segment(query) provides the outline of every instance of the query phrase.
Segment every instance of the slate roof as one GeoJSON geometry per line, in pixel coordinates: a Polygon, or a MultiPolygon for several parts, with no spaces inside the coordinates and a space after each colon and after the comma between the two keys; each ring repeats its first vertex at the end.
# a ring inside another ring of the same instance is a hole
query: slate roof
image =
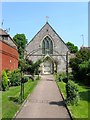
{"type": "Polygon", "coordinates": [[[27,46],[31,43],[36,36],[41,32],[46,25],[48,25],[53,31],[61,40],[65,45],[68,49],[70,51],[68,47],[64,41],[62,39],[53,28],[47,21],[46,23],[37,33],[28,43],[27,46]]]}
{"type": "Polygon", "coordinates": [[[16,44],[14,40],[13,42],[13,40],[8,33],[4,30],[0,28],[0,36],[1,36],[0,40],[4,42],[12,47],[17,49],[17,45],[16,44]],[[4,35],[6,37],[8,37],[8,39],[6,39],[4,38],[3,40],[4,35]]]}
{"type": "Polygon", "coordinates": [[[90,47],[82,47],[79,49],[86,49],[90,51],[90,47]]]}

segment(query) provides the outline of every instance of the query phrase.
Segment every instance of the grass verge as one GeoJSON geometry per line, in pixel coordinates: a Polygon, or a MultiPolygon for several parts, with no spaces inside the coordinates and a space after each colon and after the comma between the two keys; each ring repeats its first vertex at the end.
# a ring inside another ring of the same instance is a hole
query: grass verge
{"type": "MultiPolygon", "coordinates": [[[[79,100],[77,105],[69,106],[67,106],[71,114],[72,118],[76,118],[74,119],[79,118],[84,118],[85,120],[85,118],[89,119],[89,115],[90,101],[90,88],[87,87],[79,84],[78,83],[74,83],[77,85],[79,92],[79,100]]],[[[62,82],[57,82],[58,85],[63,95],[64,99],[66,99],[66,92],[65,83],[61,81],[62,82]]]]}
{"type": "MultiPolygon", "coordinates": [[[[20,86],[15,86],[17,87],[10,87],[8,91],[2,92],[2,100],[3,98],[2,103],[2,116],[3,120],[5,119],[12,118],[13,118],[13,117],[20,107],[21,105],[21,103],[17,103],[16,101],[16,103],[12,101],[11,101],[7,98],[10,96],[19,96],[20,94],[20,86]]],[[[29,81],[25,83],[24,86],[24,99],[28,98],[27,97],[32,91],[37,84],[38,80],[33,81],[31,80],[27,80],[29,81]]]]}

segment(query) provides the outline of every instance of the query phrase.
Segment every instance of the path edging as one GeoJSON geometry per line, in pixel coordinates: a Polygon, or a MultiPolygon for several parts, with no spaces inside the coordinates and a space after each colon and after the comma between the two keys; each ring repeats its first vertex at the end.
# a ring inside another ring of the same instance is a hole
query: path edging
{"type": "Polygon", "coordinates": [[[24,105],[27,101],[31,94],[30,93],[21,105],[19,109],[15,114],[12,119],[13,120],[14,120],[21,110],[24,105]]]}
{"type": "MultiPolygon", "coordinates": [[[[32,89],[32,91],[27,97],[21,105],[20,107],[13,117],[12,120],[14,120],[16,117],[20,112],[23,107],[27,101],[28,99],[31,95],[33,91],[32,89]]],[[[39,81],[38,80],[38,82],[39,82],[39,81]]]]}
{"type": "Polygon", "coordinates": [[[69,110],[65,102],[64,97],[58,84],[57,80],[55,80],[59,90],[59,92],[61,95],[63,99],[64,103],[69,115],[71,120],[73,120],[73,119],[69,110]]]}

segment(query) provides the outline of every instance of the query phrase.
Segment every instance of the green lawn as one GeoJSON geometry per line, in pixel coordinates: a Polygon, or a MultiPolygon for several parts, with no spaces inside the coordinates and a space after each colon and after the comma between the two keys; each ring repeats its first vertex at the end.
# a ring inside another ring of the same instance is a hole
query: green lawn
{"type": "Polygon", "coordinates": [[[0,120],[1,120],[2,116],[2,92],[0,90],[0,120]]]}
{"type": "MultiPolygon", "coordinates": [[[[77,106],[75,105],[72,106],[68,106],[69,111],[70,111],[72,118],[88,118],[89,116],[90,101],[90,89],[88,87],[81,85],[77,83],[74,83],[77,85],[79,92],[79,94],[80,98],[77,106]]],[[[60,89],[64,97],[64,99],[66,99],[66,95],[65,84],[64,82],[57,82],[60,89]]]]}
{"type": "MultiPolygon", "coordinates": [[[[8,91],[2,92],[2,117],[5,118],[12,118],[15,114],[21,105],[20,103],[16,103],[8,99],[8,96],[19,96],[20,94],[20,86],[15,86],[17,87],[10,87],[8,91]]],[[[33,81],[29,80],[28,82],[24,84],[24,98],[28,98],[26,97],[31,93],[33,89],[36,85],[38,81],[38,80],[33,81]]]]}

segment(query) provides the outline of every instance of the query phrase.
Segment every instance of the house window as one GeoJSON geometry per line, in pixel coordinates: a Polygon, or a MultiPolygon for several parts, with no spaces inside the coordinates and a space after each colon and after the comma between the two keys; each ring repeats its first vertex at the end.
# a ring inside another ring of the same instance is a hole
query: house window
{"type": "Polygon", "coordinates": [[[2,36],[3,41],[4,40],[8,40],[8,36],[2,36]]]}
{"type": "Polygon", "coordinates": [[[51,39],[47,36],[48,37],[45,37],[42,43],[42,53],[44,54],[48,54],[46,53],[50,54],[53,54],[53,44],[51,39]]]}

